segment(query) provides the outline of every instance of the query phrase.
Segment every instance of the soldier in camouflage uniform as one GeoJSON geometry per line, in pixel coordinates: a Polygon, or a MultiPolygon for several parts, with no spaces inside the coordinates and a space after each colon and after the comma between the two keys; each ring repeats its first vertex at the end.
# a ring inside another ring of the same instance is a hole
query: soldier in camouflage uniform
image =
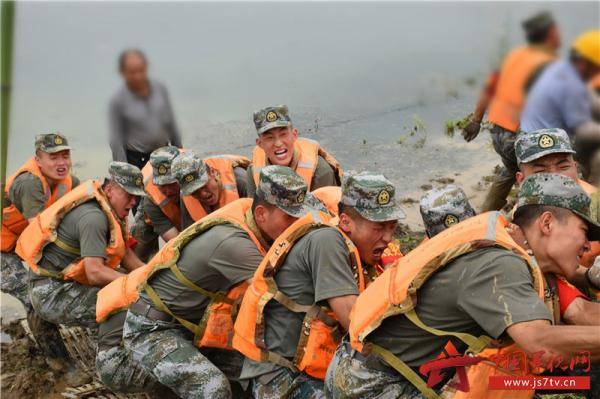
{"type": "MultiPolygon", "coordinates": [[[[552,326],[553,317],[533,286],[531,274],[523,259],[509,250],[493,246],[479,248],[456,258],[439,268],[418,291],[418,301],[414,310],[425,327],[419,327],[402,314],[387,317],[380,326],[370,333],[364,343],[381,346],[413,370],[438,357],[450,341],[461,354],[467,349],[463,342],[448,335],[432,335],[431,329],[453,332],[467,332],[476,337],[484,335],[503,340],[510,338],[523,350],[531,353],[542,351],[542,361],[547,362],[551,353],[559,353],[567,358],[577,355],[582,348],[600,348],[600,337],[597,333],[597,326],[552,326]]],[[[575,181],[559,174],[533,174],[524,181],[519,194],[515,223],[520,227],[526,239],[524,250],[533,251],[542,272],[555,272],[567,277],[572,276],[577,268],[577,257],[584,249],[590,239],[600,238],[600,226],[589,217],[590,200],[575,181]]],[[[426,398],[423,394],[394,367],[374,352],[362,353],[355,351],[347,341],[338,347],[328,372],[326,383],[331,398],[426,398]]],[[[441,381],[433,387],[438,394],[453,375],[449,370],[441,381]]],[[[487,384],[481,389],[486,389],[488,381],[470,381],[470,384],[487,384]]],[[[431,240],[451,239],[450,237],[438,236],[431,240]]]]}
{"type": "MultiPolygon", "coordinates": [[[[57,240],[43,247],[38,266],[52,273],[58,273],[78,259],[83,258],[86,275],[90,285],[85,285],[73,280],[66,280],[37,274],[30,269],[30,294],[33,307],[44,319],[55,324],[76,325],[96,328],[96,300],[98,289],[124,274],[104,265],[108,244],[109,220],[97,201],[91,200],[74,207],[65,214],[57,227],[57,240]]],[[[144,195],[141,172],[137,167],[123,162],[111,162],[109,168],[110,178],[105,181],[102,187],[102,192],[120,223],[125,243],[127,234],[126,219],[138,196],[144,195]]],[[[133,270],[143,264],[128,247],[121,261],[121,266],[128,270],[133,270]]],[[[26,229],[21,236],[21,240],[27,240],[28,234],[37,234],[26,229]]]]}
{"type": "MultiPolygon", "coordinates": [[[[355,274],[343,232],[357,248],[366,279],[375,275],[374,267],[381,262],[382,254],[392,240],[398,219],[406,217],[395,200],[395,189],[392,183],[381,174],[364,172],[348,176],[344,181],[339,209],[339,223],[337,228],[329,227],[313,230],[296,241],[274,277],[279,291],[301,306],[317,304],[330,307],[334,312],[342,330],[347,330],[350,310],[359,292],[355,274]]],[[[260,399],[291,398],[324,398],[323,381],[273,362],[257,362],[246,358],[241,378],[251,379],[253,396],[260,399]]],[[[302,333],[304,315],[293,312],[277,301],[271,301],[264,310],[265,327],[264,342],[266,349],[288,359],[293,359],[302,333]]]]}
{"type": "MultiPolygon", "coordinates": [[[[140,293],[140,298],[129,308],[126,318],[123,335],[125,347],[130,351],[134,360],[159,381],[173,390],[181,398],[227,398],[232,396],[232,389],[227,377],[235,381],[239,375],[243,357],[238,352],[230,351],[199,349],[194,344],[194,335],[169,314],[160,311],[146,289],[140,293]]],[[[211,292],[226,292],[239,283],[251,279],[262,258],[259,248],[245,231],[231,224],[220,224],[198,234],[185,243],[176,265],[185,277],[198,287],[211,292]]],[[[274,239],[299,217],[311,209],[303,202],[307,196],[305,182],[288,167],[268,166],[261,171],[259,186],[254,196],[251,211],[246,214],[246,223],[266,251],[274,239]]],[[[170,269],[164,269],[156,272],[147,283],[173,314],[196,324],[202,316],[209,298],[183,284],[170,269]]],[[[233,208],[248,200],[237,200],[229,205],[233,208]]]]}
{"type": "MultiPolygon", "coordinates": [[[[3,211],[5,223],[9,209],[14,208],[27,220],[32,219],[47,207],[46,203],[51,195],[50,190],[58,190],[57,198],[67,193],[67,188],[62,189],[60,183],[61,179],[69,175],[71,167],[70,147],[66,137],[59,133],[37,135],[35,141],[35,161],[45,182],[48,186],[48,190],[44,190],[44,185],[40,178],[32,173],[27,171],[18,174],[8,188],[3,211]]],[[[28,279],[27,269],[12,248],[9,252],[2,252],[0,257],[1,263],[1,271],[0,286],[2,291],[15,297],[24,305],[27,316],[29,326],[38,343],[49,359],[60,359],[66,357],[66,352],[56,326],[41,319],[34,311],[29,298],[28,279]]],[[[78,177],[70,175],[71,187],[76,187],[79,183],[78,177]]],[[[3,224],[2,229],[8,228],[3,224]]],[[[3,233],[3,242],[5,237],[3,233]]]]}
{"type": "MultiPolygon", "coordinates": [[[[224,188],[218,170],[212,168],[193,151],[189,150],[180,155],[173,161],[172,168],[172,173],[178,180],[182,196],[190,196],[194,198],[203,209],[206,215],[220,208],[221,201],[221,197],[227,198],[224,192],[224,188]],[[196,177],[191,180],[190,176],[196,177]]],[[[235,178],[235,186],[239,199],[247,196],[246,182],[245,178],[246,174],[246,169],[236,166],[232,168],[235,178]]],[[[186,207],[185,203],[181,203],[181,221],[183,229],[187,228],[197,220],[186,207]]]]}
{"type": "MultiPolygon", "coordinates": [[[[149,162],[152,168],[152,182],[166,199],[157,204],[151,192],[141,199],[131,230],[131,234],[137,241],[135,252],[142,261],[146,262],[158,249],[158,240],[159,236],[166,242],[178,235],[181,230],[181,218],[179,204],[179,186],[176,178],[171,169],[172,161],[180,154],[176,146],[166,146],[153,151],[150,155],[149,162]],[[167,215],[163,209],[166,205],[175,210],[172,215],[167,215]]],[[[146,191],[150,182],[145,182],[146,191]]]]}
{"type": "MultiPolygon", "coordinates": [[[[300,161],[297,145],[301,147],[303,139],[299,139],[297,129],[293,126],[287,105],[279,105],[264,108],[253,113],[253,119],[258,135],[253,155],[253,164],[247,170],[247,184],[249,197],[253,194],[256,185],[255,164],[257,160],[256,155],[260,151],[264,152],[267,164],[287,166],[297,171],[299,167],[308,167],[300,161]]],[[[320,154],[317,157],[312,176],[310,180],[310,191],[327,186],[340,186],[338,179],[336,167],[328,160],[320,154]]]]}
{"type": "Polygon", "coordinates": [[[431,238],[447,228],[477,214],[470,204],[466,195],[462,189],[455,185],[448,185],[442,188],[430,190],[420,201],[420,212],[424,223],[427,236],[431,238]]]}

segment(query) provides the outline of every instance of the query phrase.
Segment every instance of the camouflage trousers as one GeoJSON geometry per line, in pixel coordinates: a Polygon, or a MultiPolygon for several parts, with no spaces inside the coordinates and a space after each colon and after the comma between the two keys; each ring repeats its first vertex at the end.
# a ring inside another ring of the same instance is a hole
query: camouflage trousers
{"type": "Polygon", "coordinates": [[[320,399],[325,397],[323,381],[315,379],[303,373],[293,372],[285,367],[277,376],[268,382],[262,383],[260,377],[252,379],[252,393],[254,398],[259,399],[277,399],[281,398],[292,399],[320,399]]]}
{"type": "Polygon", "coordinates": [[[2,292],[12,295],[22,303],[28,313],[31,308],[31,302],[29,296],[28,280],[29,280],[27,267],[23,264],[19,256],[14,253],[9,253],[1,252],[1,271],[0,288],[2,292]]]}
{"type": "Polygon", "coordinates": [[[74,281],[64,281],[51,278],[43,278],[30,281],[30,293],[32,305],[36,311],[43,319],[56,325],[61,324],[69,326],[82,326],[97,330],[96,317],[96,304],[97,294],[100,288],[98,287],[82,285],[74,281]]]}
{"type": "Polygon", "coordinates": [[[23,305],[26,311],[28,324],[32,334],[41,349],[47,357],[54,359],[67,359],[68,353],[64,345],[57,326],[42,319],[37,312],[33,309],[29,295],[29,279],[28,270],[16,253],[2,253],[1,258],[1,278],[0,282],[2,291],[16,297],[23,305]]]}
{"type": "Polygon", "coordinates": [[[225,374],[214,365],[193,343],[191,334],[177,323],[155,320],[128,311],[124,326],[123,338],[125,347],[131,354],[132,359],[161,383],[170,388],[181,398],[231,398],[232,394],[230,384],[225,374]]]}
{"type": "Polygon", "coordinates": [[[366,398],[389,399],[393,398],[412,399],[424,399],[423,395],[409,382],[397,373],[374,369],[368,366],[364,360],[355,356],[355,352],[345,340],[337,349],[327,371],[325,386],[327,397],[336,399],[347,398],[366,398]]]}
{"type": "Polygon", "coordinates": [[[498,126],[495,126],[492,131],[492,138],[495,151],[500,155],[503,165],[501,173],[495,178],[482,206],[482,212],[502,209],[507,203],[506,199],[510,192],[516,180],[516,172],[519,170],[516,158],[514,146],[517,134],[507,130],[505,130],[498,126]]]}
{"type": "Polygon", "coordinates": [[[113,391],[123,393],[146,392],[153,392],[161,387],[152,376],[137,364],[133,362],[123,346],[122,345],[105,350],[98,350],[96,358],[96,370],[103,384],[113,391]]]}
{"type": "Polygon", "coordinates": [[[146,262],[159,250],[159,236],[154,231],[153,227],[145,222],[145,214],[141,208],[140,211],[135,214],[133,223],[131,229],[131,235],[136,239],[137,243],[134,253],[144,262],[146,262]]]}

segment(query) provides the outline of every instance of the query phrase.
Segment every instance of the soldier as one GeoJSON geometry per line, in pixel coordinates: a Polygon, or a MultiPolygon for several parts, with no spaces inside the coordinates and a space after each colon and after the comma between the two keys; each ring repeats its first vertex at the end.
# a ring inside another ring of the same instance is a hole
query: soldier
{"type": "MultiPolygon", "coordinates": [[[[543,365],[554,355],[567,359],[583,350],[590,351],[592,363],[599,360],[600,340],[596,326],[552,326],[554,318],[546,306],[541,272],[571,277],[577,269],[578,257],[586,248],[588,240],[600,238],[600,226],[589,217],[590,199],[575,181],[565,176],[541,173],[532,175],[522,183],[514,222],[526,238],[519,245],[514,239],[508,221],[495,211],[472,217],[439,234],[414,250],[376,280],[356,301],[350,323],[350,343],[344,342],[338,349],[328,375],[327,383],[333,398],[401,397],[406,398],[436,397],[453,374],[445,371],[443,376],[428,374],[421,367],[434,359],[445,357],[444,351],[458,355],[467,351],[485,358],[499,350],[487,348],[487,356],[483,351],[493,339],[505,347],[509,336],[525,352],[538,354],[543,365]],[[434,386],[426,384],[427,375],[434,386]],[[537,261],[537,266],[531,259],[532,254],[537,261]]],[[[475,361],[467,370],[471,390],[486,398],[488,375],[504,375],[501,369],[475,361]]],[[[502,397],[513,397],[514,391],[506,391],[502,397]]],[[[452,383],[460,383],[461,372],[452,383]]],[[[555,301],[549,294],[548,306],[555,301]]]]}
{"type": "Polygon", "coordinates": [[[323,381],[328,364],[342,332],[347,330],[350,310],[358,294],[376,275],[375,266],[380,263],[383,252],[391,241],[399,218],[405,215],[395,202],[395,187],[382,175],[365,172],[349,176],[344,183],[342,196],[339,206],[339,222],[331,224],[322,216],[307,215],[296,222],[277,239],[256,272],[251,284],[244,297],[234,328],[233,346],[246,356],[241,378],[250,379],[254,398],[274,398],[287,397],[310,398],[323,397],[323,381]]]}
{"type": "Polygon", "coordinates": [[[5,190],[5,205],[3,209],[1,245],[1,277],[0,282],[2,291],[16,297],[25,307],[30,328],[38,343],[49,359],[57,360],[66,357],[66,350],[56,327],[40,318],[34,311],[29,298],[27,270],[18,256],[14,251],[18,238],[33,218],[79,184],[79,180],[71,173],[71,149],[66,138],[60,133],[36,135],[35,144],[36,155],[32,157],[9,178],[5,190]]]}
{"type": "Polygon", "coordinates": [[[173,146],[166,146],[153,151],[150,155],[149,163],[143,169],[145,191],[147,196],[142,198],[139,206],[140,212],[136,213],[131,232],[137,243],[135,251],[139,258],[145,262],[158,250],[158,240],[159,236],[166,242],[177,236],[181,230],[181,220],[179,186],[176,178],[171,169],[172,162],[179,154],[179,150],[173,146]]]}
{"type": "Polygon", "coordinates": [[[446,229],[477,214],[470,204],[466,195],[462,189],[455,185],[448,185],[442,188],[430,190],[420,201],[420,211],[425,227],[427,237],[432,238],[446,229]]]}
{"type": "MultiPolygon", "coordinates": [[[[233,304],[240,300],[254,272],[268,249],[271,242],[295,220],[311,209],[304,203],[307,196],[305,182],[288,167],[268,166],[261,171],[260,182],[253,199],[240,199],[229,204],[195,223],[161,249],[148,265],[135,274],[137,283],[130,284],[129,297],[141,290],[139,297],[129,308],[125,321],[123,337],[125,346],[131,353],[134,361],[182,398],[225,398],[233,396],[227,377],[234,379],[238,378],[243,357],[229,346],[233,325],[233,304]]],[[[124,291],[117,283],[113,294],[106,292],[102,314],[108,314],[115,309],[110,303],[124,291]]],[[[193,180],[203,177],[195,174],[193,180]]]]}
{"type": "Polygon", "coordinates": [[[246,196],[247,192],[245,179],[246,169],[250,162],[246,157],[232,155],[223,155],[211,157],[203,160],[198,157],[195,152],[188,150],[173,161],[172,170],[178,180],[181,191],[182,213],[182,227],[186,228],[196,221],[229,203],[246,196]]]}
{"type": "Polygon", "coordinates": [[[258,135],[253,153],[252,166],[248,167],[247,184],[249,196],[254,192],[260,169],[268,164],[287,166],[295,170],[305,181],[310,191],[326,186],[339,186],[341,182],[341,169],[337,161],[315,141],[303,138],[298,138],[298,130],[292,124],[287,106],[280,105],[261,109],[254,113],[254,122],[258,135]]]}
{"type": "Polygon", "coordinates": [[[489,105],[489,112],[488,119],[493,125],[491,130],[494,148],[501,158],[504,167],[500,175],[495,179],[482,207],[484,211],[499,210],[506,204],[506,198],[514,183],[514,175],[517,170],[514,152],[515,135],[519,130],[519,117],[524,106],[527,92],[533,83],[548,64],[558,57],[556,53],[561,44],[559,29],[552,15],[548,12],[541,12],[524,21],[522,25],[527,38],[528,44],[512,50],[503,61],[501,69],[492,74],[482,92],[471,120],[464,133],[465,140],[472,141],[479,133],[483,117],[489,105]]]}
{"type": "Polygon", "coordinates": [[[23,232],[17,244],[16,252],[30,267],[30,295],[33,307],[43,319],[56,324],[77,325],[95,328],[96,295],[99,289],[123,274],[115,270],[120,264],[128,270],[133,270],[142,264],[133,251],[127,248],[127,217],[138,196],[144,195],[141,171],[137,167],[123,162],[111,162],[109,168],[110,178],[106,179],[103,184],[97,181],[86,181],[57,201],[55,205],[42,212],[23,232]]]}

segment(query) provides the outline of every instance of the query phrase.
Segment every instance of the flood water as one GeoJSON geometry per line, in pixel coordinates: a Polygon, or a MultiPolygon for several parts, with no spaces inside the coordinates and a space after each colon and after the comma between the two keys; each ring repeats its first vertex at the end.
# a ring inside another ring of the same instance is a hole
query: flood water
{"type": "Polygon", "coordinates": [[[19,2],[16,7],[14,79],[9,151],[9,173],[31,154],[35,134],[59,129],[71,139],[77,174],[84,178],[103,176],[110,157],[108,142],[107,103],[121,83],[116,68],[116,56],[123,47],[136,46],[145,49],[150,60],[151,75],[168,86],[185,147],[197,149],[203,155],[226,152],[249,155],[255,138],[251,113],[262,106],[284,103],[290,107],[293,119],[301,134],[318,140],[338,158],[345,169],[367,169],[382,171],[398,185],[401,195],[418,196],[421,185],[433,177],[458,175],[472,178],[488,173],[498,160],[489,143],[489,135],[483,134],[474,142],[466,145],[459,136],[449,140],[443,133],[444,120],[464,116],[472,110],[481,81],[506,50],[522,42],[520,20],[544,7],[554,12],[562,30],[565,54],[572,39],[581,31],[599,26],[600,2],[577,3],[455,2],[393,3],[267,3],[51,2],[19,2]],[[417,134],[409,135],[416,124],[417,134]]]}

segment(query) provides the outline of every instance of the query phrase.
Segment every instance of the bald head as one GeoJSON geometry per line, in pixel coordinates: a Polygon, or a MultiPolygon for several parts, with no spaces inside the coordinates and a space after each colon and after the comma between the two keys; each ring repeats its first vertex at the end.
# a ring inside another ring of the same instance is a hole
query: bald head
{"type": "Polygon", "coordinates": [[[146,66],[148,65],[146,57],[142,50],[135,48],[131,48],[125,50],[121,52],[119,56],[118,63],[119,71],[123,72],[130,62],[136,64],[142,64],[146,66]]]}
{"type": "Polygon", "coordinates": [[[145,97],[149,94],[149,84],[147,74],[147,60],[143,52],[138,49],[127,49],[122,52],[119,57],[119,70],[128,88],[140,96],[145,97]]]}

